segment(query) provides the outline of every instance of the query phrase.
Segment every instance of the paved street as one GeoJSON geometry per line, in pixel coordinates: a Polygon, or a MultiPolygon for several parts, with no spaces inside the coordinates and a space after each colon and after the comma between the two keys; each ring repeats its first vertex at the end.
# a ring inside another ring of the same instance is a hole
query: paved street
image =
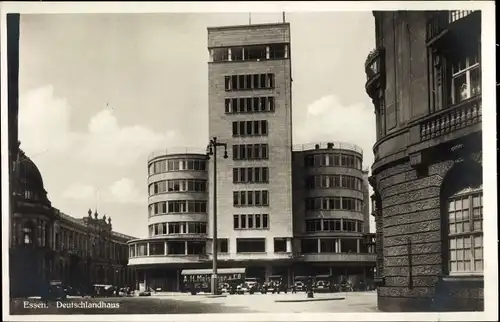
{"type": "Polygon", "coordinates": [[[223,297],[212,297],[207,295],[169,294],[159,294],[149,297],[90,299],[75,298],[64,301],[66,306],[85,304],[86,308],[57,308],[57,303],[49,303],[48,308],[25,308],[25,306],[42,302],[34,299],[24,300],[18,299],[11,301],[11,314],[186,314],[209,313],[279,313],[326,312],[330,313],[337,312],[341,313],[350,312],[376,312],[376,292],[357,292],[352,293],[316,294],[313,301],[306,301],[305,293],[293,294],[279,294],[230,295],[223,297]],[[88,308],[99,304],[102,308],[88,308]],[[102,306],[109,306],[103,309],[102,306]]]}

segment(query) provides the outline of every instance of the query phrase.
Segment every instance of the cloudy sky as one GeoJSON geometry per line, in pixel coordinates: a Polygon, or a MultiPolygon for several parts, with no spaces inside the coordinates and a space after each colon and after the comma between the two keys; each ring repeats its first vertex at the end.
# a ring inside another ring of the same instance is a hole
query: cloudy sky
{"type": "MultiPolygon", "coordinates": [[[[99,14],[23,15],[21,19],[20,60],[20,134],[21,146],[37,165],[42,173],[46,190],[54,206],[73,217],[84,217],[89,208],[98,207],[99,213],[112,217],[114,230],[139,237],[147,236],[147,155],[154,150],[183,146],[205,148],[208,138],[207,26],[248,24],[248,13],[214,13],[174,14],[99,14]]],[[[294,144],[322,141],[346,141],[362,146],[366,168],[373,162],[372,146],[375,140],[375,125],[373,107],[364,90],[365,79],[364,62],[368,53],[374,46],[374,20],[371,12],[335,13],[287,13],[287,21],[291,23],[292,46],[294,144]]],[[[277,22],[282,19],[282,13],[264,14],[252,14],[252,23],[277,22]]]]}

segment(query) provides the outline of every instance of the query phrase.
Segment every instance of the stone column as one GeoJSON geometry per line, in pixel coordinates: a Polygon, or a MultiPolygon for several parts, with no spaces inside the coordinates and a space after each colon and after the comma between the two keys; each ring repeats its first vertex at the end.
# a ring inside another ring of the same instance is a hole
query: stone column
{"type": "Polygon", "coordinates": [[[185,241],[185,253],[184,251],[185,255],[188,255],[188,243],[189,242],[185,241]]]}
{"type": "Polygon", "coordinates": [[[360,253],[360,239],[357,239],[356,241],[357,245],[356,243],[357,250],[357,253],[360,253]]]}
{"type": "Polygon", "coordinates": [[[341,239],[338,239],[338,252],[341,253],[342,253],[341,244],[341,239]]]}
{"type": "Polygon", "coordinates": [[[273,275],[272,274],[272,266],[270,265],[266,265],[265,268],[265,281],[268,282],[269,280],[269,276],[273,275]]]}
{"type": "Polygon", "coordinates": [[[146,256],[149,256],[150,254],[150,244],[148,241],[147,243],[146,256]]]}
{"type": "Polygon", "coordinates": [[[335,249],[335,253],[339,253],[339,239],[335,239],[334,241],[335,249]]]}
{"type": "Polygon", "coordinates": [[[292,240],[291,238],[287,238],[286,241],[286,251],[287,253],[291,253],[293,251],[292,248],[292,240]]]}
{"type": "Polygon", "coordinates": [[[166,240],[164,243],[164,255],[168,255],[168,245],[166,240]]]}
{"type": "Polygon", "coordinates": [[[317,247],[318,247],[317,252],[320,253],[321,253],[321,240],[322,239],[318,238],[317,243],[318,244],[317,247]]]}
{"type": "Polygon", "coordinates": [[[288,266],[288,279],[287,283],[290,287],[293,283],[293,279],[294,281],[292,266],[288,266]]]}

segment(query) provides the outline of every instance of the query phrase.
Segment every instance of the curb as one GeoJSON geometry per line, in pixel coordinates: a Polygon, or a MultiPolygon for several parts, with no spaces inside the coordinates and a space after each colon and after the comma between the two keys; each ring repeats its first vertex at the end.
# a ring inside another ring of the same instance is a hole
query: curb
{"type": "Polygon", "coordinates": [[[289,300],[276,300],[273,302],[278,303],[288,303],[307,302],[326,301],[345,300],[345,298],[343,297],[338,297],[336,298],[325,298],[311,299],[307,299],[289,300]]]}

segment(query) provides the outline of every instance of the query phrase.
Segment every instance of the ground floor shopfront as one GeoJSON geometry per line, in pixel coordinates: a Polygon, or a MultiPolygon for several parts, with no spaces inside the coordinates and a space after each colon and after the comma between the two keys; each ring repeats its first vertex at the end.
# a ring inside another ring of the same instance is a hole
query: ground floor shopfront
{"type": "MultiPolygon", "coordinates": [[[[322,262],[318,263],[296,262],[235,262],[219,263],[219,268],[246,268],[246,277],[251,277],[256,278],[262,282],[268,281],[270,276],[276,275],[280,275],[288,285],[292,285],[296,278],[300,276],[308,276],[329,275],[339,279],[344,278],[356,281],[361,281],[369,282],[373,280],[375,263],[340,263],[322,262]]],[[[148,288],[155,290],[158,289],[169,292],[178,292],[183,290],[183,280],[181,276],[182,269],[209,269],[213,267],[210,261],[205,263],[201,263],[181,265],[164,265],[136,266],[136,289],[141,290],[148,288]]]]}

